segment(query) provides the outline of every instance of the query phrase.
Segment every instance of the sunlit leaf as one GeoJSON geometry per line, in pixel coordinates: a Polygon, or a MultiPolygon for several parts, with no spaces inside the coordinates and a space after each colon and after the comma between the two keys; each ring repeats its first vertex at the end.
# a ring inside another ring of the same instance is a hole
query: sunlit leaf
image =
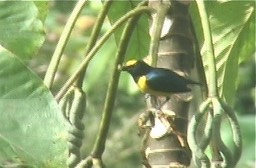
{"type": "Polygon", "coordinates": [[[42,16],[39,11],[36,5],[31,1],[1,1],[0,4],[0,44],[5,48],[12,52],[22,59],[28,59],[37,53],[38,49],[40,48],[44,41],[44,34],[43,25],[40,19],[42,16]]]}
{"type": "Polygon", "coordinates": [[[1,125],[0,130],[0,160],[1,164],[6,166],[15,165],[13,164],[27,167],[31,166],[36,167],[51,167],[55,165],[58,167],[65,167],[65,161],[67,157],[66,148],[67,150],[66,139],[67,125],[57,104],[50,92],[43,84],[42,80],[32,72],[14,55],[0,47],[0,116],[0,121],[1,125]]]}

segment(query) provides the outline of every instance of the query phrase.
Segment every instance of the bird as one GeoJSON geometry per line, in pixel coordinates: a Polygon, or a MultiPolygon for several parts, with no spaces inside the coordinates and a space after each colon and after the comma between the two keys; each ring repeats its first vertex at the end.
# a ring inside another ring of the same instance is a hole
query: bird
{"type": "Polygon", "coordinates": [[[155,96],[164,96],[167,98],[165,99],[170,99],[170,95],[174,94],[185,93],[189,92],[192,90],[187,86],[190,84],[201,84],[192,80],[191,80],[179,75],[173,71],[169,69],[156,67],[153,67],[141,60],[137,60],[133,59],[128,61],[123,65],[120,68],[121,71],[125,71],[129,73],[133,78],[135,82],[138,86],[140,90],[144,93],[155,96]]]}

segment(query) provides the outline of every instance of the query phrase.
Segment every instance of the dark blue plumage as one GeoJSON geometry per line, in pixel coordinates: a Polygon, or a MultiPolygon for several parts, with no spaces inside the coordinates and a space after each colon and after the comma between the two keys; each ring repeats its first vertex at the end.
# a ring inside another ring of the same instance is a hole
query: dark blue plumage
{"type": "Polygon", "coordinates": [[[173,93],[182,93],[191,91],[191,89],[186,85],[191,84],[200,84],[198,83],[193,81],[182,76],[181,76],[174,72],[168,69],[162,68],[152,67],[147,64],[143,61],[139,60],[131,60],[126,63],[121,69],[122,71],[126,71],[131,74],[134,80],[137,84],[142,92],[148,93],[152,95],[161,96],[167,96],[173,93]]]}
{"type": "Polygon", "coordinates": [[[186,84],[198,84],[181,76],[180,76],[174,72],[167,69],[161,68],[153,68],[148,72],[150,73],[146,74],[147,82],[150,88],[154,88],[154,90],[160,91],[162,92],[175,93],[188,92],[192,90],[186,86],[188,85],[186,84]]]}

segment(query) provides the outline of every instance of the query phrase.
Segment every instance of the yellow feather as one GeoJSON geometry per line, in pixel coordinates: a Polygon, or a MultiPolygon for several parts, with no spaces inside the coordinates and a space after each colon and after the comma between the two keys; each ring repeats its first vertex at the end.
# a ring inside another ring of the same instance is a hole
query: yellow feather
{"type": "Polygon", "coordinates": [[[124,64],[126,65],[124,66],[131,66],[136,64],[137,62],[137,60],[133,59],[131,60],[130,60],[124,64]]]}
{"type": "Polygon", "coordinates": [[[146,76],[141,76],[138,80],[137,84],[138,84],[139,87],[142,92],[148,92],[149,89],[146,82],[147,82],[146,76]]]}

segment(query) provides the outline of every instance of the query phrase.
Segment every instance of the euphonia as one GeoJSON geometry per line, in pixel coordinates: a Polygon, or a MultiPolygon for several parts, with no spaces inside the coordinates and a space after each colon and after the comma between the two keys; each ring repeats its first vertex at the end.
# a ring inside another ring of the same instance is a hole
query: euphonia
{"type": "Polygon", "coordinates": [[[195,82],[182,76],[181,76],[174,72],[168,69],[163,68],[159,68],[150,66],[143,61],[141,60],[131,60],[127,62],[121,67],[121,71],[126,71],[131,75],[141,91],[148,94],[156,96],[164,96],[168,97],[172,94],[177,93],[183,93],[191,91],[191,89],[186,85],[191,84],[200,84],[197,82],[195,82]]]}

